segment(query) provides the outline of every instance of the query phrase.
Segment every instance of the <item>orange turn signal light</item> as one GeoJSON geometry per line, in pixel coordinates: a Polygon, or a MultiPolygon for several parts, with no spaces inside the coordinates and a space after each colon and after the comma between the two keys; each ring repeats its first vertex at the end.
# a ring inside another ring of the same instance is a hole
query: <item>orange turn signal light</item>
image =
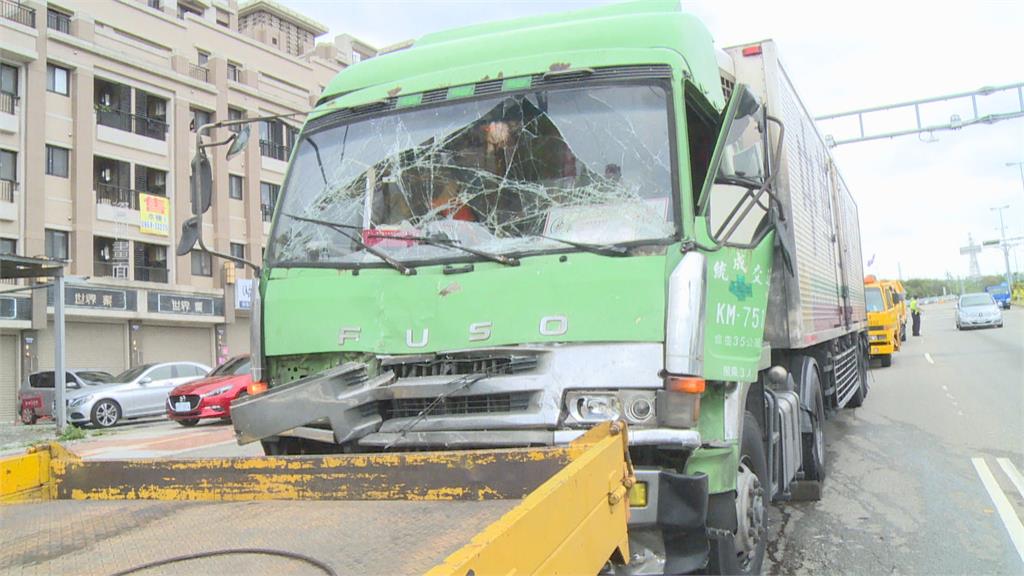
{"type": "Polygon", "coordinates": [[[259,394],[267,391],[268,387],[267,383],[263,382],[256,381],[251,383],[247,387],[247,393],[251,396],[259,394]]]}
{"type": "Polygon", "coordinates": [[[668,376],[665,381],[665,388],[670,391],[683,393],[696,394],[700,394],[704,392],[706,387],[706,382],[703,378],[693,377],[686,377],[668,376]]]}

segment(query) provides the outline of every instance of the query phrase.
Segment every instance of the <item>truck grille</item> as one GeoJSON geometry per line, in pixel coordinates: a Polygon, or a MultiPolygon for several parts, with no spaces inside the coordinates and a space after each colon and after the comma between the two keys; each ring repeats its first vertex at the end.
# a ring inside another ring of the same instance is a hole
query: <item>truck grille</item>
{"type": "Polygon", "coordinates": [[[538,357],[530,355],[468,355],[462,356],[447,355],[426,359],[420,357],[406,361],[399,357],[395,357],[382,362],[382,366],[393,371],[400,378],[476,374],[488,374],[507,375],[530,371],[537,367],[538,357]]]}
{"type": "MultiPolygon", "coordinates": [[[[519,392],[517,393],[504,393],[468,396],[450,397],[444,399],[437,403],[429,413],[430,416],[442,416],[522,412],[528,409],[532,392],[519,392]]],[[[386,419],[405,418],[417,417],[433,402],[434,398],[413,398],[411,399],[397,399],[383,403],[384,412],[386,419]]]]}

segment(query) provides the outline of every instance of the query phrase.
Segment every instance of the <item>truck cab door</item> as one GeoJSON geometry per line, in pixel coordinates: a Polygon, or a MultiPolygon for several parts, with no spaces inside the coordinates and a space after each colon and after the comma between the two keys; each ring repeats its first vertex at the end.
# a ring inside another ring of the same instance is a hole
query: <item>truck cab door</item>
{"type": "Polygon", "coordinates": [[[756,380],[764,336],[768,293],[774,253],[774,221],[769,172],[772,164],[767,155],[767,116],[758,100],[745,85],[737,84],[722,119],[718,140],[700,198],[695,229],[698,248],[707,258],[707,274],[704,327],[704,377],[709,380],[749,382],[756,380]]]}

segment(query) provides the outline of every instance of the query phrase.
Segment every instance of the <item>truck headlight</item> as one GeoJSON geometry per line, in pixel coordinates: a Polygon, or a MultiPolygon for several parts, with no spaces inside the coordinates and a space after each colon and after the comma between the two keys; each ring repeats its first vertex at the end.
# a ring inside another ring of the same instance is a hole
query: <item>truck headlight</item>
{"type": "Polygon", "coordinates": [[[633,390],[621,390],[617,391],[570,391],[566,393],[565,406],[570,424],[592,424],[624,418],[630,424],[646,424],[654,421],[655,411],[655,399],[653,391],[633,390]]]}

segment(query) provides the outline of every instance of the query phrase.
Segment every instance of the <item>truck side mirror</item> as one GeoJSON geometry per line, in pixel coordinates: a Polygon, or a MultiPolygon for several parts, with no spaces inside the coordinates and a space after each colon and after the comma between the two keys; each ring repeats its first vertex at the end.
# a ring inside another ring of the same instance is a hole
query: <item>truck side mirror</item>
{"type": "Polygon", "coordinates": [[[204,149],[200,148],[191,161],[191,168],[192,172],[190,182],[192,213],[198,215],[206,212],[211,208],[213,183],[212,168],[204,149]]]}

